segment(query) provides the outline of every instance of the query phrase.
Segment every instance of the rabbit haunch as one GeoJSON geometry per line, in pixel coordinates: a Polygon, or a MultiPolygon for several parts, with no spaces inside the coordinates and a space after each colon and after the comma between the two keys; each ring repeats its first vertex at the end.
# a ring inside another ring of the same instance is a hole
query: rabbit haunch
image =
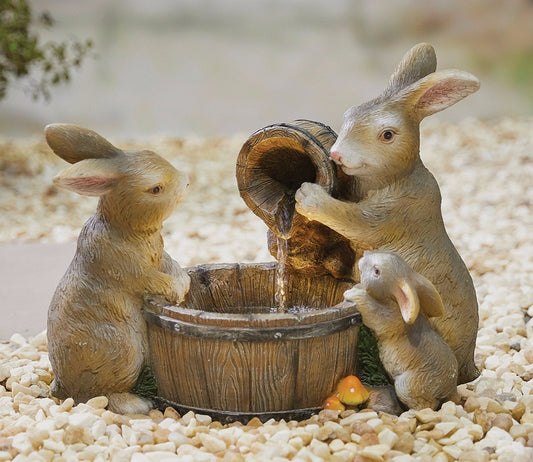
{"type": "Polygon", "coordinates": [[[456,393],[457,371],[457,361],[451,349],[428,321],[428,317],[438,317],[444,315],[444,309],[440,295],[429,280],[412,270],[399,255],[389,252],[368,252],[358,261],[362,283],[345,292],[345,299],[355,303],[363,318],[363,323],[373,331],[377,338],[380,358],[385,369],[393,381],[396,393],[400,401],[408,407],[414,409],[429,407],[435,409],[440,403],[451,398],[456,393]]]}
{"type": "MultiPolygon", "coordinates": [[[[423,118],[452,105],[479,88],[479,80],[466,72],[455,70],[435,72],[436,60],[433,48],[427,44],[419,44],[406,54],[393,74],[384,92],[377,98],[347,111],[339,135],[330,152],[331,157],[344,172],[355,177],[358,189],[359,202],[340,201],[330,196],[317,184],[304,183],[296,193],[296,210],[308,218],[322,223],[347,238],[355,249],[362,250],[380,249],[394,251],[401,255],[414,270],[426,276],[436,287],[443,298],[445,312],[443,316],[430,320],[453,350],[459,364],[459,383],[471,381],[479,375],[474,363],[474,350],[478,324],[477,299],[469,272],[446,232],[441,213],[441,197],[438,183],[424,165],[419,154],[419,123],[423,118]]],[[[355,281],[360,277],[355,265],[352,273],[355,281]]]]}
{"type": "Polygon", "coordinates": [[[92,131],[68,124],[54,124],[46,128],[47,141],[56,154],[72,164],[54,179],[55,184],[83,195],[100,196],[96,212],[86,223],[80,232],[76,255],[53,296],[48,315],[48,335],[49,353],[55,377],[52,393],[61,398],[72,397],[79,402],[101,394],[108,396],[110,410],[123,413],[147,412],[152,405],[147,400],[129,393],[136,383],[142,368],[148,364],[147,328],[141,313],[144,296],[148,294],[161,294],[171,303],[180,303],[188,291],[190,280],[186,272],[164,251],[161,233],[162,223],[172,212],[185,193],[188,177],[174,168],[170,163],[151,151],[123,152],[92,131]]]}

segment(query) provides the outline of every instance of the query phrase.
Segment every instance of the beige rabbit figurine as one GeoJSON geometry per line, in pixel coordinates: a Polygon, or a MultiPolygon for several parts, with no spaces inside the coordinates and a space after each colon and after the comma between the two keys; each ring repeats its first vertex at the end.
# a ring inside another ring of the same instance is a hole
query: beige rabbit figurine
{"type": "MultiPolygon", "coordinates": [[[[446,232],[441,213],[441,197],[438,183],[421,161],[419,153],[419,124],[423,118],[451,106],[479,88],[479,81],[471,74],[457,70],[436,71],[436,57],[433,48],[427,44],[418,44],[406,54],[396,69],[383,93],[375,99],[346,111],[339,136],[330,151],[330,155],[345,173],[355,177],[359,190],[360,202],[341,201],[330,196],[318,184],[304,183],[296,194],[296,210],[308,218],[322,223],[347,238],[355,249],[396,251],[416,271],[426,276],[436,287],[444,300],[444,315],[430,320],[455,353],[459,366],[458,383],[470,382],[480,374],[474,363],[474,351],[478,325],[478,306],[472,279],[465,265],[446,232]]],[[[353,279],[357,281],[359,276],[354,264],[353,279]]]]}
{"type": "Polygon", "coordinates": [[[152,151],[123,152],[93,131],[69,124],[52,124],[45,128],[46,140],[56,155],[73,164],[53,179],[55,184],[83,195],[100,196],[96,212],[85,224],[80,233],[74,258],[54,294],[48,313],[48,348],[54,375],[52,394],[59,398],[73,397],[77,403],[98,395],[108,396],[110,410],[120,413],[146,413],[153,407],[148,400],[130,393],[148,359],[147,329],[141,311],[144,294],[161,294],[172,304],[182,301],[189,288],[190,276],[163,250],[162,223],[172,212],[185,193],[189,178],[152,151]]]}
{"type": "Polygon", "coordinates": [[[428,317],[439,317],[445,313],[440,295],[429,280],[412,270],[399,255],[389,252],[374,252],[366,251],[358,263],[362,282],[344,293],[345,299],[356,304],[362,316],[364,324],[373,331],[377,339],[380,358],[385,369],[392,379],[398,399],[410,409],[420,409],[428,407],[435,409],[443,402],[453,397],[457,389],[457,361],[451,349],[428,321],[428,317]]]}

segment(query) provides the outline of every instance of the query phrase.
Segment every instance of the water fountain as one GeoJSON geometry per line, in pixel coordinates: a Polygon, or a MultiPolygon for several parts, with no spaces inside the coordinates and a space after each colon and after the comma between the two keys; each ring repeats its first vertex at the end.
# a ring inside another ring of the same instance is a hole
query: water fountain
{"type": "Polygon", "coordinates": [[[184,411],[190,410],[211,415],[222,420],[245,420],[255,415],[264,420],[270,418],[304,418],[320,408],[340,379],[356,372],[358,331],[361,321],[355,306],[343,302],[343,292],[353,285],[348,281],[356,254],[345,239],[319,223],[309,221],[294,211],[294,193],[304,181],[316,182],[338,197],[354,195],[356,191],[349,179],[338,173],[327,152],[337,136],[330,128],[317,122],[297,121],[291,124],[279,124],[266,127],[252,134],[243,146],[237,160],[237,181],[241,195],[247,204],[268,226],[268,245],[277,262],[250,264],[211,264],[187,268],[192,282],[187,297],[180,306],[170,306],[156,297],[146,300],[144,312],[148,325],[153,370],[162,400],[184,411]]]}

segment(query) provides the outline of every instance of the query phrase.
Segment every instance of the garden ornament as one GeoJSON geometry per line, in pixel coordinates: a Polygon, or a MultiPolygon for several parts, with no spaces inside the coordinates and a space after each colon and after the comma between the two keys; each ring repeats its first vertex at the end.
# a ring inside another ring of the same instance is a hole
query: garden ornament
{"type": "Polygon", "coordinates": [[[378,341],[379,355],[385,369],[393,381],[397,397],[407,407],[413,409],[431,408],[436,409],[440,403],[453,397],[457,389],[457,361],[451,349],[436,330],[431,325],[428,319],[445,315],[441,298],[434,286],[428,279],[412,270],[400,256],[394,253],[381,251],[373,252],[367,251],[358,263],[362,282],[344,293],[346,300],[354,302],[361,313],[364,324],[372,330],[378,341]]]}
{"type": "Polygon", "coordinates": [[[169,303],[176,304],[182,301],[189,288],[190,276],[163,250],[162,222],[170,215],[185,193],[189,178],[152,151],[122,151],[93,131],[69,124],[53,124],[45,128],[46,139],[55,154],[72,164],[53,179],[55,184],[83,195],[100,196],[96,212],[82,228],[74,258],[56,290],[49,308],[47,330],[49,354],[54,374],[52,394],[61,399],[72,397],[79,403],[99,395],[107,396],[110,410],[119,413],[147,413],[151,408],[151,402],[130,392],[144,367],[148,365],[148,351],[147,328],[141,312],[144,296],[148,294],[162,294],[169,303]]]}
{"type": "MultiPolygon", "coordinates": [[[[320,222],[348,239],[354,249],[389,250],[399,253],[412,268],[432,281],[443,298],[444,315],[431,319],[432,323],[452,349],[459,364],[458,383],[474,380],[480,374],[474,363],[474,351],[478,325],[478,305],[472,279],[465,265],[446,232],[441,213],[441,195],[437,182],[421,161],[419,153],[419,124],[423,118],[453,105],[479,88],[479,81],[471,74],[457,70],[435,71],[436,59],[434,49],[428,44],[418,44],[406,54],[396,69],[383,93],[375,99],[347,111],[339,136],[331,148],[330,155],[344,173],[355,177],[359,192],[360,201],[339,200],[332,197],[320,185],[305,182],[296,193],[296,211],[310,219],[320,222]]],[[[357,281],[360,277],[354,264],[353,279],[357,281]]]]}

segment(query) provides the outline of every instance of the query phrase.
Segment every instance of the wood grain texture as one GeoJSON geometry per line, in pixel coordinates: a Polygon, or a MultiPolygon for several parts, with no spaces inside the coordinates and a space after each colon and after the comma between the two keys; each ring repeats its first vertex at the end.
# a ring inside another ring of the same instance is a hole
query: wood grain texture
{"type": "Polygon", "coordinates": [[[260,264],[232,264],[202,265],[188,269],[191,279],[191,293],[182,306],[169,306],[156,299],[146,300],[144,309],[149,328],[149,338],[152,355],[152,365],[162,398],[180,405],[212,410],[249,413],[263,413],[319,407],[341,377],[355,373],[357,365],[357,336],[360,324],[360,316],[353,305],[345,304],[334,306],[343,300],[343,292],[352,285],[329,276],[313,277],[298,274],[290,280],[289,293],[292,302],[296,302],[307,309],[284,313],[264,312],[273,305],[275,263],[260,264]],[[207,307],[197,305],[211,299],[211,305],[207,307]],[[229,306],[237,300],[242,301],[242,306],[229,306]]]}
{"type": "Polygon", "coordinates": [[[265,127],[252,134],[242,147],[237,160],[236,177],[241,196],[251,210],[265,222],[269,229],[267,239],[269,250],[273,256],[277,256],[277,235],[284,234],[289,236],[289,254],[286,266],[292,270],[316,275],[329,274],[341,279],[351,279],[355,262],[355,251],[346,239],[320,223],[311,221],[294,211],[294,195],[303,182],[310,182],[320,184],[334,197],[354,200],[358,198],[354,179],[338,171],[328,153],[337,136],[331,128],[321,123],[307,120],[297,120],[289,124],[281,123],[265,127]]]}

